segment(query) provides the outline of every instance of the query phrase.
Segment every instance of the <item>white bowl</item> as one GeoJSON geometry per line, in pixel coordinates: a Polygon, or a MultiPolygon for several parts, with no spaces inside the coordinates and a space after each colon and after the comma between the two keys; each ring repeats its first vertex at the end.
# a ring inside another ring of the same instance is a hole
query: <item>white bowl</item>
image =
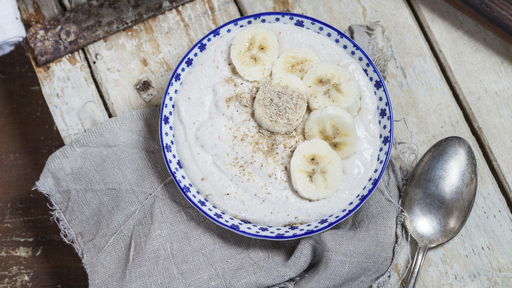
{"type": "Polygon", "coordinates": [[[351,215],[365,202],[377,186],[385,170],[390,156],[393,136],[393,117],[391,105],[388,93],[381,75],[369,57],[356,43],[343,33],[330,25],[310,17],[298,14],[275,12],[268,12],[242,17],[231,21],[210,32],[194,45],[183,58],[175,69],[173,73],[162,101],[160,120],[160,139],[164,157],[167,167],[179,188],[188,201],[204,215],[215,223],[232,231],[249,237],[276,240],[289,240],[317,234],[330,228],[351,215]],[[278,23],[292,25],[313,31],[324,36],[346,50],[350,56],[358,61],[374,88],[374,93],[377,98],[380,134],[380,147],[375,170],[365,185],[361,190],[346,207],[340,207],[338,212],[317,221],[301,225],[278,227],[256,225],[246,221],[236,219],[226,214],[209,203],[194,187],[183,170],[175,145],[173,127],[175,97],[190,68],[195,64],[194,60],[213,43],[228,33],[257,23],[278,23]]]}

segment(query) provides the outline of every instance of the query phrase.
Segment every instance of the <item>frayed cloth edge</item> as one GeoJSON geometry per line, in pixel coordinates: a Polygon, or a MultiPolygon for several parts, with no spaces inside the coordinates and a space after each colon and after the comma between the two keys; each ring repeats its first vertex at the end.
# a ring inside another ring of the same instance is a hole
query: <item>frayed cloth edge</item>
{"type": "Polygon", "coordinates": [[[69,224],[67,220],[62,211],[53,199],[51,194],[44,183],[40,180],[35,183],[33,190],[37,190],[47,196],[50,203],[48,205],[51,211],[50,212],[51,216],[50,220],[56,223],[60,230],[60,235],[64,242],[71,245],[75,250],[83,262],[86,258],[83,248],[80,244],[74,231],[69,224]]]}

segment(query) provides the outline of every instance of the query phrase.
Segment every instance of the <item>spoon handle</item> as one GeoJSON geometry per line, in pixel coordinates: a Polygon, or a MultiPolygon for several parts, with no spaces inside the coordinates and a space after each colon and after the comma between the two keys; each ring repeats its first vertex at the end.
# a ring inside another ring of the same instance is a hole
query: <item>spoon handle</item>
{"type": "Polygon", "coordinates": [[[418,246],[412,267],[412,271],[410,275],[409,280],[405,287],[410,288],[414,288],[416,284],[417,277],[422,264],[423,264],[424,259],[427,252],[428,248],[425,248],[418,246]]]}

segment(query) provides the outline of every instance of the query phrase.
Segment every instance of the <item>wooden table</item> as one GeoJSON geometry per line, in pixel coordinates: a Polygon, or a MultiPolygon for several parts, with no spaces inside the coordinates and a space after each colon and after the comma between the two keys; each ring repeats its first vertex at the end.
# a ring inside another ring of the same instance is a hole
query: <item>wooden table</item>
{"type": "MultiPolygon", "coordinates": [[[[239,16],[267,11],[286,11],[306,14],[328,23],[343,31],[350,25],[380,21],[387,29],[393,52],[386,83],[389,90],[395,117],[395,142],[411,142],[417,146],[421,154],[437,141],[447,136],[456,135],[466,138],[476,152],[479,173],[477,198],[471,216],[460,234],[450,242],[428,252],[417,287],[512,287],[512,215],[510,210],[512,193],[512,130],[508,128],[512,122],[512,64],[512,47],[441,0],[390,0],[386,1],[366,0],[281,1],[219,0],[195,0],[176,9],[116,34],[43,67],[35,67],[43,93],[63,140],[68,142],[106,119],[140,109],[158,106],[174,67],[190,47],[205,34],[216,27],[239,16]],[[148,89],[137,89],[138,83],[149,81],[148,89]]],[[[23,20],[30,25],[61,14],[63,10],[82,4],[84,0],[63,0],[64,6],[53,0],[18,0],[23,20]]],[[[391,282],[395,284],[404,272],[405,260],[396,264],[391,282]]]]}

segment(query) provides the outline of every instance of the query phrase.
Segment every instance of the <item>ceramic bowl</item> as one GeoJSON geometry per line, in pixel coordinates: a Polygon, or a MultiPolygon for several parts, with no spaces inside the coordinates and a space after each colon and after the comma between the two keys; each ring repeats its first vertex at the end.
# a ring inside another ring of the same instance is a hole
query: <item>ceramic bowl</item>
{"type": "Polygon", "coordinates": [[[392,109],[388,93],[381,75],[367,54],[352,40],[342,32],[328,24],[310,17],[298,14],[274,12],[268,12],[242,17],[228,22],[207,34],[191,48],[174,70],[162,101],[160,120],[160,136],[164,159],[169,171],[186,199],[203,214],[212,221],[221,226],[232,231],[249,237],[276,240],[289,240],[317,234],[330,228],[353,214],[368,198],[377,186],[384,172],[390,157],[393,135],[393,118],[392,109]],[[173,129],[173,121],[175,114],[174,102],[181,85],[191,67],[196,63],[195,59],[213,43],[227,34],[257,23],[279,23],[298,27],[310,30],[322,35],[342,48],[354,59],[358,62],[372,84],[377,102],[380,132],[380,147],[376,165],[372,175],[365,184],[346,207],[340,207],[338,212],[317,221],[301,225],[278,227],[256,225],[246,221],[236,219],[226,214],[208,202],[195,188],[185,173],[176,150],[173,129]]]}

